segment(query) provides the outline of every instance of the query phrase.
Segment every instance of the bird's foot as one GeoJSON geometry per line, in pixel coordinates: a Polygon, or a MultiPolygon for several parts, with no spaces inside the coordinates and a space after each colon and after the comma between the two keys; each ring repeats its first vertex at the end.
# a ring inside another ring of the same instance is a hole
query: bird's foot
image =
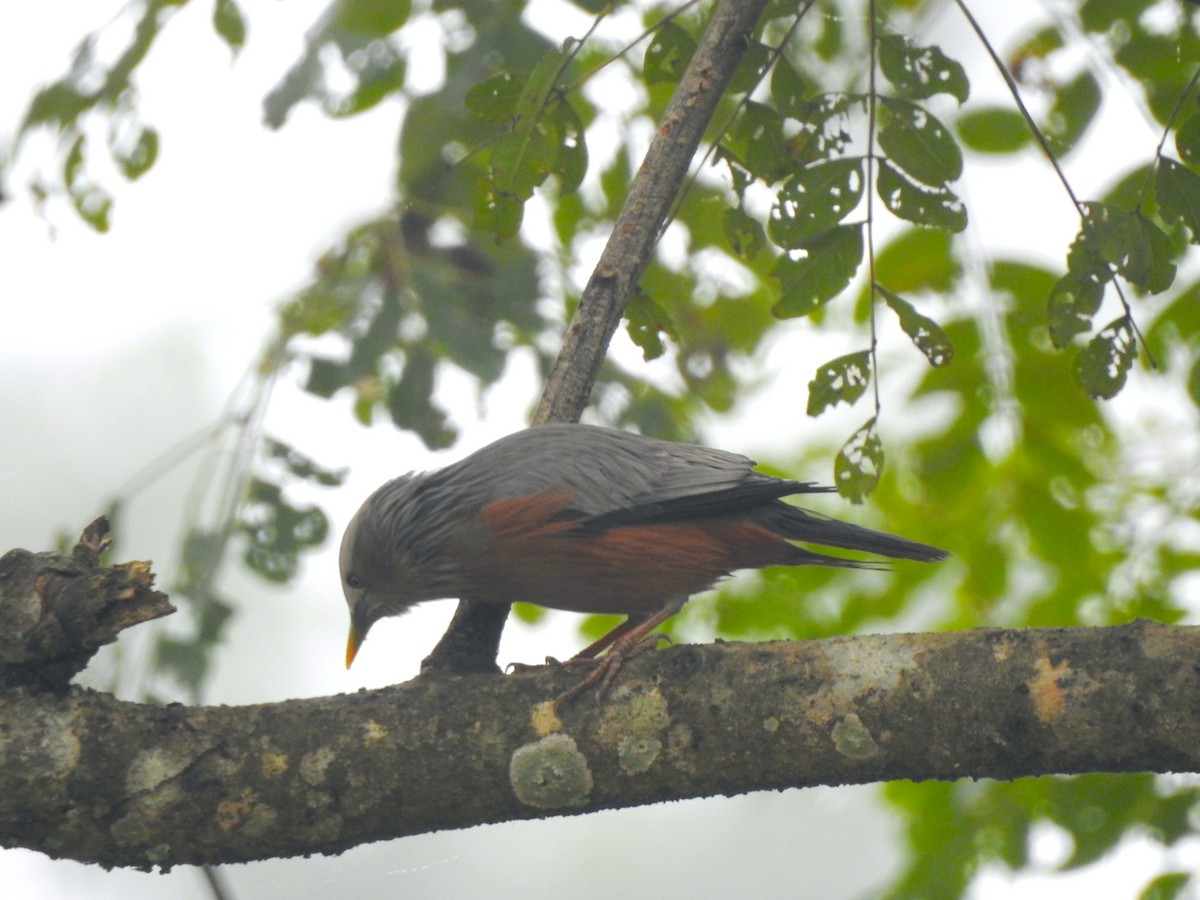
{"type": "Polygon", "coordinates": [[[538,670],[547,667],[560,667],[565,664],[555,657],[547,656],[543,664],[529,664],[518,662],[509,662],[505,668],[505,674],[522,674],[538,670]]]}
{"type": "Polygon", "coordinates": [[[592,667],[590,672],[581,680],[556,698],[555,706],[568,705],[592,686],[596,686],[595,697],[597,704],[601,701],[619,672],[625,661],[657,647],[661,642],[672,643],[670,636],[663,634],[637,635],[629,634],[630,641],[620,639],[613,643],[606,653],[598,658],[581,655],[569,659],[561,665],[568,667],[592,667]]]}

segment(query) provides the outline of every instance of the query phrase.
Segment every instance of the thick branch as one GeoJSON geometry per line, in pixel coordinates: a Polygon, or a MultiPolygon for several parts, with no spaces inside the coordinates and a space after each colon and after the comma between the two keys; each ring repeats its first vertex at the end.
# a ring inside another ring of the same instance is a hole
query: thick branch
{"type": "MultiPolygon", "coordinates": [[[[744,52],[767,0],[721,0],[662,118],[599,261],[583,293],[532,419],[533,424],[577,421],[588,402],[611,339],[657,243],[657,237],[686,178],[699,143],[744,52]]],[[[422,665],[422,669],[464,672],[496,671],[495,654],[507,616],[506,606],[466,600],[461,601],[444,637],[422,665]]]]}
{"type": "Polygon", "coordinates": [[[552,669],[503,678],[479,675],[431,679],[359,694],[241,708],[134,705],[78,689],[66,695],[25,687],[0,692],[0,833],[5,844],[107,865],[139,866],[216,863],[343,850],[362,842],[469,825],[764,789],[898,779],[1008,778],[1049,773],[1200,770],[1200,629],[1139,623],[1121,627],[850,637],[811,642],[678,646],[632,660],[601,708],[585,698],[556,716],[544,702],[579,676],[552,669]]]}

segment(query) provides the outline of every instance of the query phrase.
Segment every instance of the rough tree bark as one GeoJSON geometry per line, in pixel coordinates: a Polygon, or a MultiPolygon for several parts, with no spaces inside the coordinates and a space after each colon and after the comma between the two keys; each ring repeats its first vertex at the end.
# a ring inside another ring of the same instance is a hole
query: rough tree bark
{"type": "MultiPolygon", "coordinates": [[[[551,700],[579,675],[552,667],[502,678],[487,674],[424,676],[407,684],[349,695],[244,707],[153,706],[27,677],[0,688],[0,844],[108,866],[169,867],[341,851],[364,842],[449,828],[747,791],[897,779],[945,779],[1107,771],[1197,771],[1200,758],[1200,629],[1139,622],[1120,627],[845,637],[819,641],[678,646],[631,660],[602,706],[585,698],[557,712],[551,700]]],[[[63,597],[115,610],[141,602],[123,586],[119,567],[76,573],[98,592],[58,591],[43,607],[47,621],[71,616],[63,597]]],[[[0,560],[0,609],[29,601],[27,566],[54,561],[15,550],[0,560]]],[[[26,676],[38,653],[34,640],[0,649],[0,671],[8,671],[15,652],[26,676]]],[[[58,650],[92,646],[106,627],[101,621],[94,634],[79,632],[58,650]]],[[[53,669],[61,653],[43,660],[53,669]]],[[[36,621],[22,633],[40,634],[36,621]]]]}

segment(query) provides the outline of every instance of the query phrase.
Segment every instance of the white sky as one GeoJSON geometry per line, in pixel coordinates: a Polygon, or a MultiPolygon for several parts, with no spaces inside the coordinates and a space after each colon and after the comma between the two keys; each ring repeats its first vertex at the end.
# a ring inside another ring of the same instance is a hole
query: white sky
{"type": "MultiPolygon", "coordinates": [[[[236,63],[208,25],[211,3],[191,3],[170,23],[140,75],[142,115],[163,137],[159,164],[134,186],[101,177],[117,197],[110,234],[98,236],[57,203],[42,220],[32,210],[24,180],[49,149],[45,141],[31,145],[0,211],[0,306],[5,314],[0,336],[0,497],[0,548],[45,549],[55,528],[80,529],[113,491],[159,453],[213,420],[271,332],[273,306],[306,280],[317,255],[350,224],[384,210],[390,197],[399,109],[390,103],[363,117],[332,123],[310,106],[300,106],[280,133],[261,127],[261,99],[300,53],[304,31],[327,4],[315,0],[252,5],[248,45],[236,63]]],[[[358,897],[565,896],[852,896],[864,893],[898,863],[894,821],[873,809],[871,787],[758,795],[420,837],[364,847],[338,858],[265,863],[224,869],[235,896],[324,897],[339,891],[358,897]],[[846,848],[855,864],[836,864],[846,848]]],[[[213,702],[260,702],[382,685],[409,678],[444,628],[454,604],[429,604],[402,620],[378,625],[351,673],[342,668],[345,617],[330,553],[308,563],[300,582],[274,590],[247,576],[232,576],[224,590],[242,599],[208,695],[213,702]]],[[[350,484],[322,499],[339,528],[369,489],[398,472],[437,463],[414,440],[387,427],[364,430],[352,423],[342,402],[325,403],[284,385],[270,416],[270,428],[332,466],[353,466],[350,484]]],[[[0,135],[10,136],[33,89],[63,72],[76,42],[122,8],[111,0],[62,0],[13,8],[0,19],[0,135]]],[[[0,852],[0,895],[8,900],[122,896],[207,897],[198,873],[184,868],[168,876],[104,872],[19,851],[0,852]]],[[[136,500],[126,555],[156,560],[156,572],[169,573],[180,502],[192,473],[185,469],[136,500]]],[[[537,388],[528,372],[517,371],[478,421],[472,400],[460,405],[466,448],[517,428],[537,388]]],[[[976,221],[972,239],[992,248],[1014,236],[1005,208],[1020,212],[1020,193],[1055,190],[1043,172],[1024,185],[997,176],[972,183],[971,208],[997,210],[995,221],[976,221]]],[[[550,632],[509,625],[502,660],[568,655],[578,644],[573,618],[558,615],[550,632]]],[[[1108,896],[1129,896],[1144,883],[1148,866],[1116,864],[1100,875],[1108,896]]],[[[980,898],[1029,896],[1030,884],[991,874],[979,885],[980,898]]],[[[1065,202],[1038,219],[1054,246],[1075,227],[1065,202]]],[[[714,430],[718,441],[747,452],[747,415],[714,430]]],[[[797,414],[797,432],[759,433],[755,446],[786,443],[810,425],[797,414]]],[[[135,669],[143,643],[129,636],[118,644],[135,669]]],[[[1029,249],[1050,262],[1061,250],[1029,249]]],[[[1140,136],[1129,152],[1146,156],[1140,136]]],[[[794,353],[778,351],[781,370],[794,353]]]]}

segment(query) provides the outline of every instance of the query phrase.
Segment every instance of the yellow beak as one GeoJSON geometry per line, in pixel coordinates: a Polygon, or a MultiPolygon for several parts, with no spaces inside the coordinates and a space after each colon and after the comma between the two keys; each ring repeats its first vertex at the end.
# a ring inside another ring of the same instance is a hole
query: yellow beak
{"type": "Polygon", "coordinates": [[[346,668],[350,668],[355,658],[362,643],[365,633],[361,631],[352,623],[349,632],[346,651],[346,668]]]}

